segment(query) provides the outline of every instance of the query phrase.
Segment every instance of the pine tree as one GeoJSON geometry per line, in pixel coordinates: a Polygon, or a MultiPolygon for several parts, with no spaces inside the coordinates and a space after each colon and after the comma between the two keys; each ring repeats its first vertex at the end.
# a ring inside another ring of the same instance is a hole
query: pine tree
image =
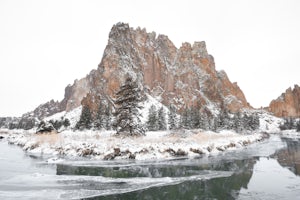
{"type": "Polygon", "coordinates": [[[300,132],[300,120],[298,120],[296,124],[296,131],[299,132],[300,132]]]}
{"type": "Polygon", "coordinates": [[[95,128],[99,130],[105,128],[106,123],[105,122],[105,107],[103,103],[101,101],[100,104],[99,104],[97,112],[96,117],[94,124],[95,128]]]}
{"type": "Polygon", "coordinates": [[[167,128],[166,118],[166,114],[164,109],[165,108],[161,107],[158,112],[158,130],[166,130],[167,128]]]}
{"type": "Polygon", "coordinates": [[[177,128],[177,123],[176,110],[174,105],[171,105],[169,109],[168,118],[168,120],[169,130],[173,130],[177,128]]]}
{"type": "Polygon", "coordinates": [[[83,130],[84,129],[91,129],[92,127],[92,115],[90,110],[87,106],[83,106],[80,118],[75,127],[77,129],[83,130]]]}
{"type": "Polygon", "coordinates": [[[63,122],[63,126],[65,127],[69,127],[71,125],[69,119],[67,118],[65,118],[63,122]]]}
{"type": "Polygon", "coordinates": [[[251,130],[255,130],[259,128],[260,124],[259,116],[256,114],[255,115],[251,115],[250,117],[249,124],[249,129],[251,130]]]}
{"type": "Polygon", "coordinates": [[[153,104],[149,109],[149,111],[147,123],[147,127],[149,131],[157,131],[158,129],[158,117],[157,113],[156,108],[153,104]]]}
{"type": "Polygon", "coordinates": [[[200,117],[200,113],[199,109],[195,108],[195,109],[190,110],[190,128],[195,129],[201,128],[200,127],[200,122],[201,118],[200,117]]]}
{"type": "Polygon", "coordinates": [[[133,81],[131,77],[128,77],[125,82],[124,85],[121,86],[119,90],[116,94],[116,98],[115,102],[116,108],[115,112],[117,133],[118,135],[122,134],[123,135],[137,136],[144,135],[144,131],[142,126],[141,128],[141,123],[139,111],[140,108],[139,103],[142,101],[141,96],[141,91],[138,86],[136,82],[133,81]]]}
{"type": "Polygon", "coordinates": [[[180,128],[189,129],[190,129],[190,118],[189,120],[190,116],[190,112],[189,112],[190,110],[186,108],[183,112],[181,116],[180,117],[180,128]]]}
{"type": "Polygon", "coordinates": [[[106,130],[111,130],[112,126],[112,117],[111,108],[108,104],[108,106],[106,106],[105,113],[105,121],[104,119],[105,123],[105,126],[106,130]]]}
{"type": "Polygon", "coordinates": [[[209,130],[209,119],[206,113],[204,112],[202,113],[200,113],[199,125],[199,129],[200,128],[204,130],[209,130]]]}
{"type": "Polygon", "coordinates": [[[236,132],[239,132],[243,130],[243,121],[242,123],[243,119],[242,114],[239,112],[235,114],[233,119],[234,121],[234,128],[236,132]]]}

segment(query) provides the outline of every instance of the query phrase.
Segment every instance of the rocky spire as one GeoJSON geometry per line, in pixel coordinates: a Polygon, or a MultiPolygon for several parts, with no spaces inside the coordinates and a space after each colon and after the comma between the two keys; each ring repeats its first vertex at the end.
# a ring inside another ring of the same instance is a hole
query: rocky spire
{"type": "MultiPolygon", "coordinates": [[[[155,97],[160,99],[166,105],[174,104],[179,110],[186,106],[190,107],[202,105],[202,108],[219,109],[221,105],[230,110],[235,112],[241,109],[250,107],[243,93],[237,85],[230,82],[225,72],[219,73],[215,70],[215,65],[213,57],[209,55],[204,41],[200,42],[196,42],[192,45],[184,42],[178,50],[170,39],[164,35],[158,35],[157,39],[155,32],[147,33],[145,29],[138,28],[136,29],[130,28],[128,24],[122,23],[117,23],[111,30],[109,37],[109,41],[96,74],[98,76],[93,78],[95,81],[90,93],[86,98],[90,98],[96,95],[107,96],[114,98],[115,92],[125,80],[125,75],[130,74],[146,92],[155,97]]],[[[92,101],[84,100],[83,102],[94,102],[92,101]]],[[[91,104],[90,107],[96,107],[91,104]]]]}
{"type": "Polygon", "coordinates": [[[213,57],[209,55],[204,41],[200,42],[196,42],[192,45],[188,43],[183,43],[179,50],[166,35],[159,35],[156,37],[156,32],[148,32],[144,29],[139,28],[135,29],[124,23],[117,23],[112,28],[109,34],[108,43],[106,47],[101,61],[97,69],[92,71],[85,77],[66,87],[64,99],[60,103],[59,110],[71,110],[81,105],[88,106],[92,111],[96,110],[101,99],[106,99],[108,103],[115,97],[115,93],[124,82],[128,73],[138,84],[141,89],[145,92],[160,100],[165,105],[173,105],[179,110],[188,107],[200,106],[204,110],[209,110],[212,112],[221,108],[226,108],[233,112],[237,112],[241,109],[250,107],[243,93],[237,85],[230,82],[225,72],[217,72],[215,69],[215,63],[213,57]]]}
{"type": "Polygon", "coordinates": [[[300,88],[298,85],[294,85],[294,88],[289,88],[283,93],[275,100],[271,101],[270,105],[269,106],[269,111],[273,113],[274,113],[275,116],[282,117],[300,117],[300,88]]]}

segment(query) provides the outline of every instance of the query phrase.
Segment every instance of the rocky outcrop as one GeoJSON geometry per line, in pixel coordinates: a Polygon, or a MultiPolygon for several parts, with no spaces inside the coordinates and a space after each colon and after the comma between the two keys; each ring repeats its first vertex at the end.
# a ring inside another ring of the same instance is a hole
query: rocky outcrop
{"type": "Polygon", "coordinates": [[[79,80],[75,80],[73,84],[72,85],[68,85],[65,89],[65,92],[64,99],[61,101],[60,106],[62,110],[69,111],[74,109],[81,105],[81,102],[84,97],[85,97],[92,87],[93,77],[95,77],[95,75],[94,75],[96,72],[94,69],[90,74],[86,76],[86,77],[79,80]]]}
{"type": "Polygon", "coordinates": [[[136,80],[143,91],[160,100],[163,104],[167,105],[174,104],[179,111],[186,107],[198,107],[213,112],[221,108],[236,112],[243,108],[250,108],[243,93],[236,83],[231,83],[229,79],[224,71],[216,71],[214,59],[207,51],[205,42],[196,42],[193,44],[185,43],[178,49],[167,36],[163,35],[156,36],[155,32],[148,33],[145,29],[138,28],[136,29],[130,28],[128,24],[123,23],[119,23],[113,26],[109,34],[109,39],[102,58],[97,70],[93,70],[85,77],[66,87],[64,99],[60,102],[53,101],[53,100],[41,105],[33,111],[22,116],[40,119],[62,111],[69,111],[81,105],[87,106],[93,111],[97,110],[100,101],[113,102],[116,92],[124,81],[128,74],[136,80]]]}
{"type": "Polygon", "coordinates": [[[291,88],[289,88],[283,93],[277,99],[272,101],[269,106],[269,111],[273,113],[274,113],[275,116],[280,117],[300,117],[300,87],[297,85],[295,85],[293,89],[291,88]]]}
{"type": "Polygon", "coordinates": [[[95,99],[104,97],[109,99],[114,98],[115,93],[123,82],[127,74],[131,75],[139,84],[141,88],[155,98],[160,99],[163,104],[167,105],[174,104],[179,111],[185,107],[194,107],[198,106],[212,111],[221,108],[236,112],[242,108],[249,108],[250,106],[247,102],[245,96],[236,83],[231,83],[224,71],[217,72],[215,68],[215,63],[213,58],[207,51],[205,42],[196,42],[192,45],[184,42],[178,50],[168,37],[164,35],[160,35],[156,36],[155,32],[147,33],[145,29],[136,29],[130,28],[128,24],[118,23],[111,29],[107,46],[106,46],[102,60],[98,67],[97,71],[93,75],[93,79],[90,92],[83,100],[83,104],[87,104],[92,110],[98,106],[92,104],[98,103],[95,99]]]}
{"type": "Polygon", "coordinates": [[[52,100],[48,102],[37,107],[34,111],[27,113],[22,116],[23,118],[28,117],[34,117],[40,119],[50,116],[54,114],[62,111],[63,110],[64,110],[61,106],[60,102],[52,100]]]}

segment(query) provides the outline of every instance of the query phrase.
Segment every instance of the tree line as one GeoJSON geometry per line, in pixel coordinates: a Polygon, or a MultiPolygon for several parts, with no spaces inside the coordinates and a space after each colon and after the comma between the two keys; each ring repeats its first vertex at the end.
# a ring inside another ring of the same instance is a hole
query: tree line
{"type": "Polygon", "coordinates": [[[114,101],[114,112],[112,112],[112,107],[107,103],[100,103],[97,113],[93,115],[89,108],[86,106],[83,107],[80,119],[74,128],[81,130],[86,129],[104,129],[109,130],[113,129],[117,131],[117,134],[136,135],[143,135],[146,130],[150,131],[184,129],[198,129],[218,131],[224,129],[230,129],[239,132],[246,130],[252,131],[259,128],[259,117],[257,114],[235,113],[231,113],[226,110],[222,110],[217,114],[214,115],[203,112],[198,108],[188,108],[184,109],[179,113],[174,105],[169,106],[168,111],[163,107],[157,108],[153,104],[149,109],[146,124],[141,123],[139,110],[141,109],[142,95],[137,83],[129,76],[116,94],[116,98],[114,101]]]}
{"type": "Polygon", "coordinates": [[[204,112],[201,112],[200,109],[194,108],[187,108],[182,111],[181,115],[177,114],[176,111],[175,106],[169,106],[168,118],[162,106],[157,112],[156,106],[150,106],[148,118],[146,125],[149,131],[166,130],[167,128],[167,124],[166,119],[168,119],[168,125],[170,130],[179,129],[199,129],[217,131],[226,129],[230,130],[234,130],[238,132],[246,130],[252,131],[258,129],[260,125],[259,118],[258,114],[243,114],[239,112],[237,113],[231,113],[225,110],[220,112],[215,115],[209,115],[204,112]]]}
{"type": "Polygon", "coordinates": [[[287,130],[296,129],[297,132],[300,132],[300,119],[293,118],[291,117],[287,117],[289,118],[284,118],[284,122],[279,126],[280,130],[287,130]]]}

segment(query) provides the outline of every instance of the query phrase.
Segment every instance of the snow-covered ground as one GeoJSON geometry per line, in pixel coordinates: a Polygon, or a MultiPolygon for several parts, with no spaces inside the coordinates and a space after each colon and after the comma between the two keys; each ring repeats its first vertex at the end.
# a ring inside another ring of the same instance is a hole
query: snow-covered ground
{"type": "MultiPolygon", "coordinates": [[[[244,113],[257,114],[260,119],[260,128],[255,132],[249,132],[246,134],[238,134],[233,131],[224,130],[217,133],[209,131],[197,130],[186,130],[166,131],[146,132],[146,136],[140,137],[126,137],[115,136],[113,131],[97,131],[93,130],[77,131],[72,131],[80,117],[82,107],[79,107],[69,112],[61,112],[44,119],[46,121],[52,120],[69,119],[70,123],[70,127],[60,129],[60,134],[35,134],[35,129],[27,131],[21,130],[0,130],[0,135],[4,136],[9,143],[19,145],[25,150],[31,153],[52,155],[53,159],[48,161],[54,161],[58,159],[62,156],[73,157],[82,156],[89,157],[93,159],[134,159],[138,160],[159,159],[164,159],[179,156],[192,157],[196,157],[201,155],[239,148],[264,139],[268,133],[281,133],[279,126],[284,120],[278,118],[263,110],[245,110],[244,113]]],[[[148,95],[144,107],[141,111],[142,118],[142,122],[147,121],[148,112],[151,105],[155,106],[157,110],[162,106],[168,113],[168,108],[164,106],[156,99],[148,95]]],[[[295,135],[295,132],[290,132],[285,133],[295,135]]]]}
{"type": "Polygon", "coordinates": [[[281,136],[284,137],[289,138],[293,138],[297,139],[300,138],[300,132],[297,132],[296,129],[291,129],[293,130],[285,130],[281,132],[280,133],[281,136]]]}
{"type": "Polygon", "coordinates": [[[203,154],[216,153],[227,150],[231,150],[245,146],[255,142],[263,140],[266,135],[259,133],[255,133],[247,135],[239,134],[229,131],[223,131],[216,133],[208,131],[204,132],[200,130],[185,130],[171,131],[147,132],[146,136],[138,137],[126,137],[114,136],[114,131],[106,131],[102,132],[96,131],[64,131],[58,134],[48,134],[38,135],[31,131],[14,133],[14,131],[5,130],[0,133],[9,143],[18,145],[28,152],[35,154],[44,154],[53,156],[48,162],[58,161],[61,156],[73,157],[82,156],[89,157],[93,159],[134,159],[138,160],[161,159],[165,159],[179,156],[192,157],[196,157],[203,154]]]}

